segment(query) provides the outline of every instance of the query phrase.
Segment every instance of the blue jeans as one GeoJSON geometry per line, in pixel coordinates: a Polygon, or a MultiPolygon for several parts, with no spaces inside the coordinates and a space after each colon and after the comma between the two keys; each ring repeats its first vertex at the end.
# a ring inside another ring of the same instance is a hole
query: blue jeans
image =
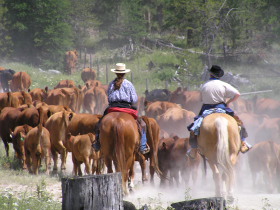
{"type": "Polygon", "coordinates": [[[142,135],[140,145],[140,151],[143,151],[147,148],[146,143],[147,145],[147,140],[146,133],[145,129],[142,129],[142,135]]]}

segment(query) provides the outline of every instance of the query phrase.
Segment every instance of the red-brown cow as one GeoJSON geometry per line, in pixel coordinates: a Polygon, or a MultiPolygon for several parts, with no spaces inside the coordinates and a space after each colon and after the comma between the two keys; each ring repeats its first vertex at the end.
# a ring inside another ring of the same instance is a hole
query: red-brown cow
{"type": "Polygon", "coordinates": [[[30,91],[29,92],[32,98],[32,101],[39,101],[44,102],[46,100],[48,93],[48,88],[46,87],[45,89],[37,88],[34,89],[30,91]]]}
{"type": "Polygon", "coordinates": [[[108,98],[106,93],[104,89],[99,87],[93,87],[95,88],[90,88],[85,94],[84,99],[83,110],[93,114],[103,114],[104,111],[108,105],[108,98]]]}
{"type": "Polygon", "coordinates": [[[188,91],[179,87],[175,90],[175,91],[171,93],[170,99],[170,103],[171,102],[178,104],[181,104],[182,108],[194,112],[197,116],[202,106],[200,91],[188,91]]]}
{"type": "Polygon", "coordinates": [[[150,103],[150,102],[145,101],[145,108],[146,116],[156,119],[168,109],[173,107],[177,107],[180,108],[180,105],[173,103],[165,101],[158,101],[150,103]]]}
{"type": "Polygon", "coordinates": [[[62,111],[62,112],[58,112],[52,115],[47,121],[45,125],[45,126],[48,130],[50,132],[51,148],[52,155],[54,162],[54,166],[52,170],[57,171],[58,152],[61,156],[61,170],[65,170],[66,169],[66,165],[67,151],[65,146],[66,136],[66,130],[69,124],[69,123],[72,119],[74,112],[62,111]]]}
{"type": "Polygon", "coordinates": [[[174,107],[166,110],[166,112],[159,116],[157,120],[161,129],[165,130],[169,135],[173,134],[181,138],[184,138],[189,136],[189,131],[187,130],[187,126],[191,124],[193,122],[195,115],[196,114],[192,112],[181,108],[182,107],[174,107]]]}
{"type": "Polygon", "coordinates": [[[77,114],[75,112],[67,128],[67,133],[71,133],[72,135],[76,136],[80,134],[95,133],[96,126],[102,115],[97,115],[85,113],[81,113],[77,114]]]}
{"type": "Polygon", "coordinates": [[[276,142],[268,141],[264,141],[257,144],[252,148],[248,154],[249,166],[251,170],[253,185],[255,189],[258,185],[260,188],[260,183],[258,182],[257,184],[257,175],[262,172],[264,184],[263,186],[267,191],[269,193],[273,193],[276,189],[278,182],[279,184],[280,160],[280,145],[275,143],[276,142]]]}
{"type": "Polygon", "coordinates": [[[39,169],[40,164],[42,159],[45,159],[45,162],[46,174],[49,174],[49,170],[51,162],[51,156],[50,151],[51,149],[50,134],[48,130],[42,126],[41,122],[37,127],[33,128],[28,132],[24,141],[24,145],[26,157],[26,164],[29,172],[38,175],[39,169]]]}
{"type": "Polygon", "coordinates": [[[190,177],[192,177],[193,183],[194,184],[196,184],[198,175],[198,168],[201,159],[199,154],[196,154],[196,159],[192,160],[192,159],[186,157],[186,153],[187,151],[190,147],[188,138],[180,138],[175,141],[175,142],[170,152],[170,180],[172,185],[173,183],[173,178],[176,183],[178,187],[180,184],[179,176],[179,172],[180,172],[182,179],[185,183],[185,185],[187,185],[189,181],[190,177]]]}
{"type": "Polygon", "coordinates": [[[255,113],[260,114],[265,114],[270,116],[271,117],[280,117],[280,101],[278,100],[273,99],[269,98],[261,98],[257,100],[256,99],[255,106],[255,113]]]}
{"type": "Polygon", "coordinates": [[[14,130],[17,124],[16,124],[18,116],[19,116],[22,110],[22,109],[10,107],[6,107],[1,111],[0,118],[0,135],[5,147],[6,152],[6,156],[9,157],[9,144],[7,143],[12,143],[12,140],[10,136],[10,130],[14,130]]]}
{"type": "Polygon", "coordinates": [[[29,74],[25,72],[18,72],[14,74],[12,79],[11,82],[10,87],[11,91],[15,92],[18,91],[27,91],[31,84],[31,78],[29,74]]]}
{"type": "Polygon", "coordinates": [[[71,88],[76,87],[75,82],[72,80],[70,80],[66,79],[68,80],[63,80],[58,83],[54,88],[54,89],[63,88],[71,88]]]}
{"type": "Polygon", "coordinates": [[[77,65],[78,61],[78,52],[75,50],[71,51],[67,51],[65,54],[64,64],[64,68],[66,73],[71,74],[75,72],[76,70],[77,65]]]}
{"type": "Polygon", "coordinates": [[[162,174],[162,176],[160,180],[160,186],[163,187],[166,185],[166,181],[168,176],[169,171],[170,172],[171,165],[172,163],[168,160],[170,160],[170,156],[171,150],[173,147],[175,143],[175,139],[178,139],[176,138],[161,138],[159,142],[158,153],[158,157],[159,169],[161,170],[162,174]]]}
{"type": "Polygon", "coordinates": [[[12,96],[12,102],[14,105],[14,107],[17,107],[21,105],[26,104],[31,105],[32,103],[32,99],[31,95],[28,92],[22,91],[18,92],[13,92],[12,94],[13,98],[12,96]]]}
{"type": "Polygon", "coordinates": [[[91,146],[95,139],[95,135],[91,133],[81,135],[73,136],[69,133],[67,137],[66,143],[68,151],[72,152],[73,171],[74,175],[77,175],[82,176],[81,165],[83,162],[85,165],[85,170],[87,174],[94,174],[95,172],[100,175],[100,171],[98,171],[98,161],[100,157],[100,152],[95,152],[92,146],[91,146]],[[91,167],[91,163],[92,161],[92,165],[91,167]]]}
{"type": "Polygon", "coordinates": [[[21,126],[17,126],[12,132],[10,129],[14,151],[15,149],[16,156],[19,160],[20,162],[21,160],[22,169],[27,169],[26,163],[26,159],[24,145],[24,141],[27,134],[32,128],[32,127],[27,125],[23,125],[21,126]]]}
{"type": "Polygon", "coordinates": [[[81,74],[81,77],[85,84],[88,80],[95,80],[96,78],[96,70],[93,70],[92,68],[86,67],[88,68],[84,68],[81,74]]]}

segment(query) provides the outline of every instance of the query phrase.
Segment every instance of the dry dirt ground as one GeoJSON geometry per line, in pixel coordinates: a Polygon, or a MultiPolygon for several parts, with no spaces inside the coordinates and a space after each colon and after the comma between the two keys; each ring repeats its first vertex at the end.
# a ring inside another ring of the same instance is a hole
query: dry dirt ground
{"type": "MultiPolygon", "coordinates": [[[[183,183],[179,186],[159,188],[159,179],[156,175],[155,186],[153,186],[149,183],[142,184],[140,180],[141,180],[140,168],[138,163],[135,164],[136,170],[134,194],[133,193],[123,199],[133,202],[138,209],[145,204],[154,208],[161,206],[162,207],[166,208],[172,203],[182,201],[186,199],[193,199],[209,197],[214,197],[214,190],[212,176],[212,172],[208,166],[208,174],[204,182],[202,172],[198,175],[198,183],[194,186],[192,182],[185,184],[183,183]]],[[[237,176],[237,182],[235,190],[235,200],[233,204],[228,205],[229,209],[240,210],[280,210],[280,193],[275,191],[274,193],[270,194],[265,192],[261,177],[258,178],[258,189],[253,190],[251,180],[251,175],[246,162],[246,157],[245,155],[241,158],[244,162],[243,167],[238,170],[237,176]]],[[[24,180],[20,183],[12,179],[2,179],[0,181],[0,189],[3,190],[7,189],[16,192],[23,192],[27,190],[36,190],[36,184],[28,183],[24,180]]],[[[61,184],[58,178],[46,178],[49,176],[41,175],[41,177],[33,177],[32,179],[34,183],[39,182],[43,179],[46,180],[47,186],[47,191],[53,195],[55,199],[61,201],[61,184]]],[[[67,174],[71,174],[72,169],[71,154],[68,155],[67,162],[67,174]]]]}

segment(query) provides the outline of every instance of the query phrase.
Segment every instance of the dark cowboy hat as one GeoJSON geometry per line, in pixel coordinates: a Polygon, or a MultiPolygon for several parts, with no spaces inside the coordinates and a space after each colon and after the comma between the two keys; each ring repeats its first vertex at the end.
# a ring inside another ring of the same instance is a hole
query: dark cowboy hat
{"type": "Polygon", "coordinates": [[[223,70],[220,66],[216,65],[212,65],[211,69],[209,70],[210,74],[216,78],[220,78],[224,75],[224,71],[223,70]]]}

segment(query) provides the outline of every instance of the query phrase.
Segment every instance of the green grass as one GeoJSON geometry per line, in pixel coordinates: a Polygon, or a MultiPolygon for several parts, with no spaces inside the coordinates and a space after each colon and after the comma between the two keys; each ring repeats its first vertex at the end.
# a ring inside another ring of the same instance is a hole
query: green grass
{"type": "MultiPolygon", "coordinates": [[[[180,54],[176,52],[168,50],[155,50],[152,52],[146,52],[142,51],[137,53],[133,58],[129,60],[113,58],[113,52],[103,50],[94,55],[93,56],[93,68],[97,70],[97,60],[99,60],[99,80],[104,84],[106,84],[106,64],[107,62],[108,78],[108,83],[116,77],[109,69],[114,68],[116,62],[122,62],[126,63],[127,68],[131,69],[131,73],[126,74],[127,79],[132,80],[139,96],[143,96],[147,85],[149,90],[157,89],[166,87],[166,80],[169,79],[168,87],[172,91],[176,89],[180,84],[174,80],[170,80],[176,73],[176,65],[180,65],[182,67],[177,73],[182,81],[183,86],[196,91],[203,82],[200,79],[200,75],[203,70],[203,65],[198,55],[184,52],[186,54],[180,54]],[[155,67],[149,70],[148,65],[151,60],[154,63],[155,67]]],[[[272,72],[269,68],[265,69],[257,66],[249,65],[245,65],[241,63],[229,64],[230,63],[225,64],[221,63],[220,65],[224,68],[225,72],[231,72],[234,74],[239,74],[247,76],[251,82],[249,85],[242,85],[238,87],[241,93],[264,90],[275,90],[271,93],[259,94],[257,96],[272,97],[280,99],[278,92],[280,91],[279,76],[272,72]]],[[[52,74],[39,71],[40,68],[20,63],[12,62],[0,63],[0,66],[13,69],[16,71],[26,71],[32,77],[32,84],[30,88],[45,88],[47,85],[51,90],[60,80],[69,79],[74,80],[77,85],[83,85],[83,81],[81,79],[81,72],[84,66],[83,61],[84,59],[82,54],[78,69],[78,71],[72,75],[63,74],[52,74]]],[[[279,63],[279,56],[275,55],[270,59],[275,64],[279,63]]],[[[89,55],[86,60],[89,62],[89,55]]],[[[86,66],[90,66],[87,62],[86,66]]]]}

